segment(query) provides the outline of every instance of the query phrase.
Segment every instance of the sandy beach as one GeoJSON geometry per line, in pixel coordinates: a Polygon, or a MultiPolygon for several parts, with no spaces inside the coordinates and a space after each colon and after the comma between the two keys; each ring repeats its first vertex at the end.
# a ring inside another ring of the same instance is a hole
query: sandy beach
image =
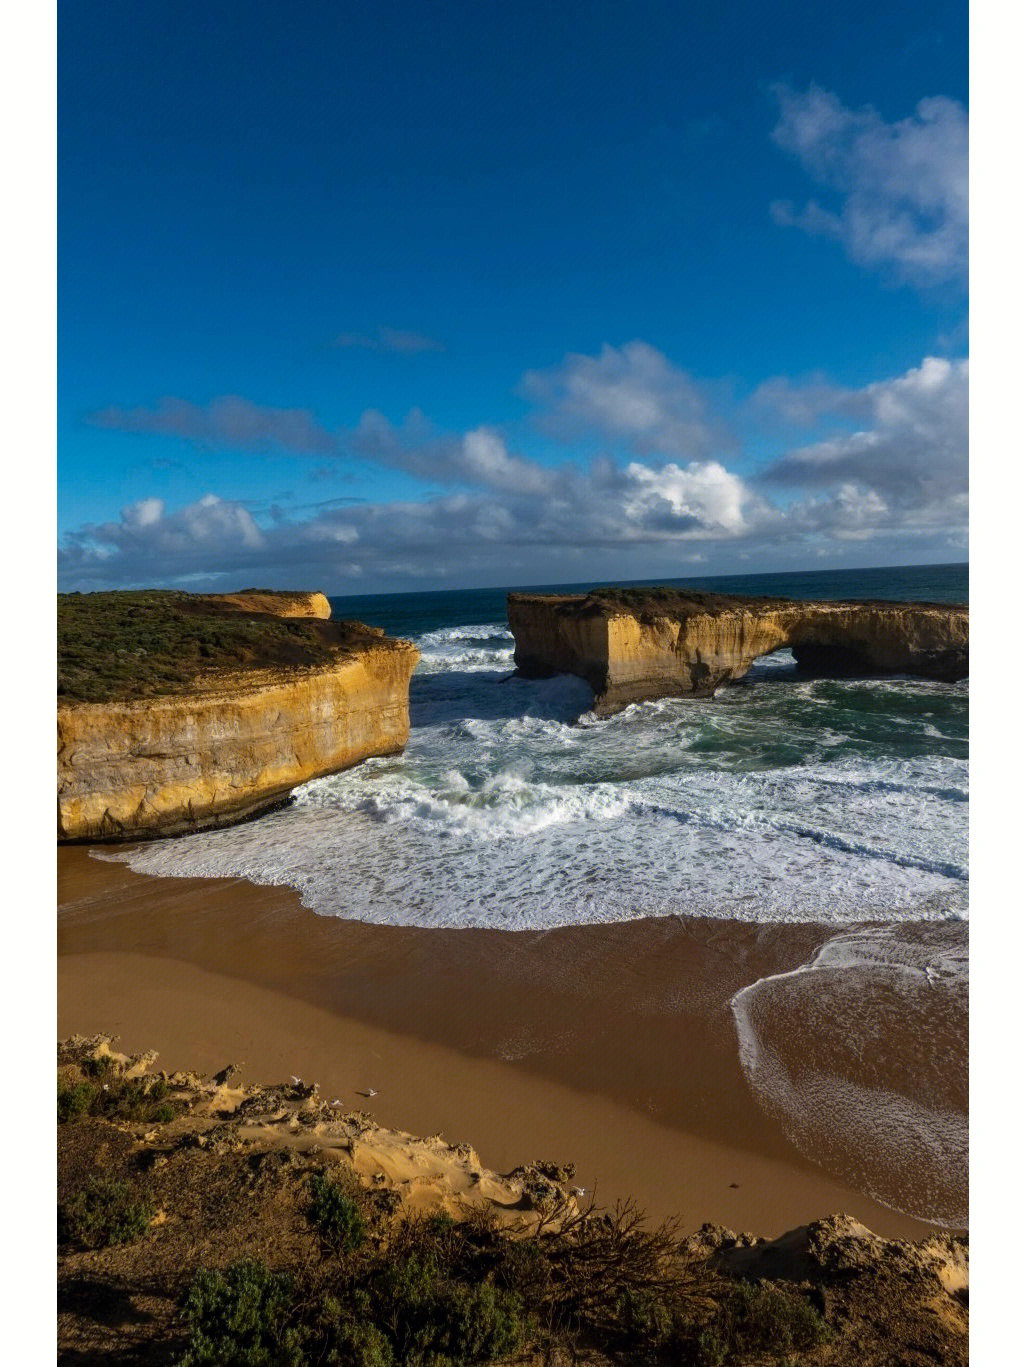
{"type": "Polygon", "coordinates": [[[115,1032],[126,1050],[157,1049],[162,1067],[213,1070],[235,1061],[251,1079],[295,1075],[320,1083],[322,1095],[365,1107],[379,1124],[474,1144],[484,1163],[500,1172],[536,1158],[577,1164],[578,1180],[604,1202],[632,1194],[655,1219],[678,1215],[688,1229],[710,1221],[772,1237],[795,1225],[842,1209],[885,1236],[920,1238],[931,1226],[881,1205],[801,1155],[755,1103],[741,1067],[729,999],[740,987],[804,963],[829,933],[816,925],[772,926],[671,918],[534,933],[397,929],[314,915],[290,889],[226,880],[151,878],[77,848],[59,849],[59,1034],[115,1032]]]}

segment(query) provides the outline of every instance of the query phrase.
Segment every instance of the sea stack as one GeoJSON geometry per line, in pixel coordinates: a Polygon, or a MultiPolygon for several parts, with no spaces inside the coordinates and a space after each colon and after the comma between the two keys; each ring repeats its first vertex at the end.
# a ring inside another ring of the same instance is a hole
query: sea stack
{"type": "Polygon", "coordinates": [[[508,620],[516,643],[514,659],[519,671],[530,678],[568,672],[586,680],[595,692],[595,713],[609,716],[633,702],[668,696],[710,697],[722,684],[744,677],[755,658],[790,646],[802,671],[828,676],[904,674],[951,682],[968,676],[968,606],[952,604],[866,601],[804,601],[762,597],[739,597],[669,588],[607,589],[574,595],[509,594],[508,620]]]}
{"type": "Polygon", "coordinates": [[[170,835],[233,823],[280,804],[300,783],[345,769],[369,757],[401,753],[409,736],[409,680],[419,656],[415,646],[358,622],[332,621],[325,595],[245,591],[239,594],[127,593],[64,595],[58,599],[57,820],[59,842],[106,841],[170,835]]]}

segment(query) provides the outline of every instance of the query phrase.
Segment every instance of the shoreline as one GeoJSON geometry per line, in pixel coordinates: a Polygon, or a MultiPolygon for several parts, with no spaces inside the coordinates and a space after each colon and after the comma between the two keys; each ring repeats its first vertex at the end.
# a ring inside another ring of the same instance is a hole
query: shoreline
{"type": "Polygon", "coordinates": [[[228,880],[155,878],[91,856],[82,846],[58,849],[58,1035],[115,1033],[126,1051],[157,1048],[161,1067],[215,1070],[239,1062],[247,1079],[297,1074],[320,1084],[322,1095],[365,1107],[380,1125],[471,1143],[487,1166],[500,1172],[536,1159],[576,1163],[579,1180],[604,1204],[633,1195],[653,1220],[675,1215],[690,1229],[709,1221],[770,1236],[841,1209],[886,1237],[922,1239],[939,1228],[884,1206],[834,1178],[796,1150],[754,1101],[741,1068],[728,1000],[739,988],[802,963],[837,929],[820,925],[756,925],[671,918],[537,932],[445,931],[377,926],[313,914],[293,889],[228,880]],[[379,1095],[362,1103],[356,1093],[372,1086],[379,1095]]]}

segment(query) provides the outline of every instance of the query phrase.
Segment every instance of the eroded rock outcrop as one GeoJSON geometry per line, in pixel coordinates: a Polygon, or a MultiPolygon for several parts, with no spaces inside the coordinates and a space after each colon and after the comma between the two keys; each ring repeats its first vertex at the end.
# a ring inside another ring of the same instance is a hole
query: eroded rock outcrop
{"type": "MultiPolygon", "coordinates": [[[[120,840],[174,834],[235,822],[278,804],[300,783],[350,767],[367,757],[400,753],[409,736],[409,680],[419,655],[412,643],[388,638],[379,630],[354,623],[322,623],[317,646],[324,657],[317,663],[263,668],[251,659],[245,669],[200,673],[191,686],[161,695],[99,701],[58,700],[58,841],[120,840]]],[[[319,620],[331,613],[324,595],[283,595],[279,614],[272,594],[227,595],[223,603],[207,599],[202,609],[295,617],[304,606],[319,620]]]]}
{"type": "Polygon", "coordinates": [[[613,589],[578,595],[510,594],[508,600],[509,625],[516,641],[515,664],[527,677],[569,672],[585,679],[596,693],[595,712],[606,716],[633,702],[665,696],[710,697],[721,684],[744,677],[756,657],[790,646],[802,670],[825,675],[901,673],[953,682],[968,675],[968,608],[960,605],[888,602],[822,602],[691,593],[670,589],[613,589]]]}

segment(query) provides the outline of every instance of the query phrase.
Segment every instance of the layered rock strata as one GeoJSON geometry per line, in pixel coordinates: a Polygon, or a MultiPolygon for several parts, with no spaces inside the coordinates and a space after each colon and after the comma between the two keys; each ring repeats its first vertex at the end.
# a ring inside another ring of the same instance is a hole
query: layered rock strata
{"type": "MultiPolygon", "coordinates": [[[[58,841],[119,840],[176,834],[235,822],[281,803],[298,784],[351,767],[365,758],[402,752],[409,736],[409,680],[419,655],[412,643],[387,638],[379,629],[339,622],[336,647],[323,665],[224,672],[197,680],[195,688],[162,696],[100,702],[60,701],[58,707],[58,841]]],[[[319,618],[331,611],[322,595],[310,595],[308,605],[319,618]]],[[[284,615],[296,615],[296,595],[288,595],[284,615]]],[[[225,610],[253,611],[249,604],[225,604],[225,610]]],[[[274,609],[266,594],[261,610],[274,609]]]]}
{"type": "Polygon", "coordinates": [[[514,661],[526,677],[568,673],[584,678],[595,692],[595,713],[608,716],[633,702],[667,696],[709,697],[723,684],[744,677],[755,658],[790,646],[802,671],[828,675],[899,673],[953,682],[968,675],[968,608],[962,605],[865,601],[823,602],[691,593],[667,589],[601,590],[585,595],[509,594],[509,624],[516,643],[514,661]]]}

